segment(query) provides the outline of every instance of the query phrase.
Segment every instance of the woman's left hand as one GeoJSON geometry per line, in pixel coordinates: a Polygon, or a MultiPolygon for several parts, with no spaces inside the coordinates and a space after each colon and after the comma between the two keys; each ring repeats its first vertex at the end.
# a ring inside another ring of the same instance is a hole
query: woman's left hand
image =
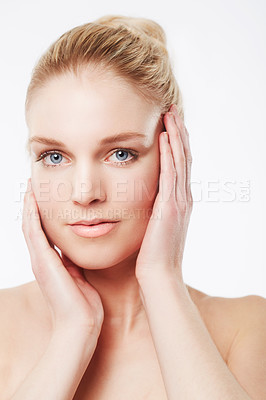
{"type": "Polygon", "coordinates": [[[193,201],[190,184],[191,169],[192,159],[190,150],[188,133],[181,118],[178,115],[176,106],[172,105],[169,110],[164,116],[164,124],[168,133],[169,143],[165,134],[161,132],[159,137],[160,155],[160,165],[159,190],[153,206],[152,214],[148,223],[144,238],[137,258],[135,271],[136,277],[140,284],[144,281],[150,280],[154,277],[164,275],[173,276],[183,283],[182,270],[182,262],[185,243],[189,222],[193,206],[193,201]]]}

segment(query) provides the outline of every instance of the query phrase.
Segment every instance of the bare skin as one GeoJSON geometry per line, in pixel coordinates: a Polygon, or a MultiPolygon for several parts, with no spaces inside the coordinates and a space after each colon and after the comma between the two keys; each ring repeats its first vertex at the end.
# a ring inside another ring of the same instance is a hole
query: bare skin
{"type": "MultiPolygon", "coordinates": [[[[136,325],[136,329],[124,338],[123,342],[119,343],[114,340],[108,340],[100,335],[95,352],[75,394],[74,400],[105,399],[119,399],[119,394],[123,393],[123,397],[129,399],[133,398],[158,400],[167,399],[160,370],[146,318],[143,316],[136,325]]],[[[20,286],[0,291],[1,317],[0,348],[1,359],[0,382],[0,389],[4,399],[8,399],[20,384],[39,359],[46,348],[51,335],[51,324],[49,311],[36,280],[20,286]]],[[[248,296],[243,298],[226,298],[212,297],[187,285],[190,295],[207,327],[213,340],[224,360],[227,363],[232,345],[241,326],[243,315],[240,310],[245,307],[248,296]]],[[[109,328],[110,338],[114,337],[111,327],[109,328]]]]}
{"type": "MultiPolygon", "coordinates": [[[[37,157],[32,166],[33,190],[38,193],[38,183],[48,178],[50,183],[55,182],[57,177],[73,185],[72,198],[65,202],[39,199],[39,210],[42,214],[43,230],[37,217],[35,198],[28,188],[24,198],[23,231],[30,252],[33,271],[37,281],[0,292],[0,320],[3,327],[0,334],[0,390],[4,400],[41,399],[69,400],[108,399],[171,399],[184,398],[188,381],[193,387],[191,398],[198,397],[205,400],[205,388],[212,384],[211,399],[222,391],[228,399],[237,392],[238,399],[248,399],[239,384],[256,400],[263,398],[264,356],[264,330],[265,300],[254,295],[238,299],[228,299],[212,297],[188,286],[180,285],[182,257],[188,221],[184,216],[191,208],[181,207],[181,199],[188,199],[181,194],[178,203],[173,203],[173,194],[167,205],[169,225],[163,220],[150,219],[146,232],[146,221],[137,218],[123,219],[118,230],[105,241],[92,243],[90,248],[71,234],[61,218],[45,218],[45,211],[80,211],[91,206],[122,209],[126,206],[133,211],[140,209],[149,210],[154,200],[137,196],[122,203],[112,202],[110,182],[120,183],[123,176],[130,182],[138,182],[141,177],[153,195],[157,188],[159,163],[155,137],[161,130],[158,118],[131,88],[124,89],[111,80],[110,85],[92,87],[87,91],[87,81],[67,80],[55,81],[40,94],[31,114],[31,134],[48,135],[68,142],[72,155],[67,163],[52,169],[39,163],[41,150],[35,142],[33,149],[37,157]],[[111,128],[116,132],[131,128],[132,132],[149,130],[153,145],[148,149],[142,146],[140,162],[132,163],[132,167],[116,168],[104,158],[106,151],[99,151],[95,138],[106,140],[111,128]],[[101,177],[103,192],[98,194],[95,184],[92,191],[80,197],[79,179],[95,182],[96,176],[101,177]],[[53,242],[72,260],[60,259],[52,247],[53,242]],[[178,213],[178,231],[172,221],[177,204],[182,212],[178,213]],[[176,239],[176,246],[164,239],[170,235],[176,239]],[[144,297],[145,309],[138,293],[140,286],[144,297]],[[173,350],[169,347],[164,351],[162,346],[174,343],[173,350]],[[135,256],[140,244],[141,248],[136,264],[135,256]],[[207,378],[207,384],[201,386],[201,378],[207,378]],[[218,374],[212,378],[213,364],[218,374]],[[231,367],[236,380],[228,372],[231,367]],[[245,359],[251,361],[247,370],[245,359]],[[130,102],[124,102],[125,97],[130,97],[130,102]],[[50,112],[49,119],[43,109],[50,112]],[[85,277],[77,266],[83,268],[85,277]],[[111,96],[113,102],[105,102],[111,96]],[[160,323],[166,316],[166,324],[160,323]],[[180,311],[181,303],[185,312],[180,311]],[[94,101],[99,94],[99,102],[94,101]]],[[[184,162],[192,158],[180,156],[181,138],[169,112],[164,119],[173,146],[180,181],[184,182],[184,162]]],[[[175,177],[169,146],[160,134],[161,164],[160,184],[164,178],[168,185],[159,185],[170,190],[175,177]]],[[[153,208],[167,204],[157,201],[157,196],[153,208]]],[[[179,184],[178,189],[188,189],[187,185],[179,184]]],[[[183,137],[185,144],[189,137],[183,137]]]]}

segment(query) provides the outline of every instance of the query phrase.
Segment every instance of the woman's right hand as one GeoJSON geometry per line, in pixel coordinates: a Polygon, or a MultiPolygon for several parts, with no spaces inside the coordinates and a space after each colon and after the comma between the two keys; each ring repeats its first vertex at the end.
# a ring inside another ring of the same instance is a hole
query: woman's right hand
{"type": "Polygon", "coordinates": [[[98,338],[100,333],[104,317],[104,312],[101,298],[96,290],[84,277],[82,269],[73,263],[64,254],[61,259],[59,253],[55,249],[53,244],[48,240],[42,227],[39,211],[34,192],[30,189],[31,181],[29,177],[27,191],[24,197],[24,202],[22,228],[30,254],[32,269],[43,295],[46,300],[50,310],[53,333],[62,330],[76,330],[76,334],[87,335],[89,336],[94,335],[98,338]]]}
{"type": "Polygon", "coordinates": [[[55,400],[72,400],[83,376],[91,360],[96,348],[104,317],[104,312],[101,299],[97,291],[86,281],[81,268],[74,264],[65,256],[61,257],[47,237],[42,227],[37,203],[33,191],[29,189],[30,183],[29,178],[27,192],[24,197],[24,204],[22,228],[30,254],[33,272],[49,308],[51,313],[52,331],[51,338],[45,351],[39,360],[26,376],[11,398],[13,400],[35,399],[44,400],[48,399],[55,400]]]}

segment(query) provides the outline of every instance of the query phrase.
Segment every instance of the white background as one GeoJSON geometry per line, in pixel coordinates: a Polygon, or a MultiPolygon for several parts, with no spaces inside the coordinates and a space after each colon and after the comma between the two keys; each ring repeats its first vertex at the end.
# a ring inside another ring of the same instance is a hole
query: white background
{"type": "Polygon", "coordinates": [[[213,296],[236,297],[254,294],[266,297],[265,216],[265,125],[266,62],[265,51],[265,2],[258,0],[189,0],[133,2],[102,0],[98,2],[56,0],[36,1],[9,1],[0,6],[1,48],[0,76],[1,80],[0,100],[1,104],[1,146],[0,169],[1,173],[0,236],[1,251],[0,288],[16,286],[34,280],[28,251],[21,228],[21,217],[26,180],[30,175],[30,166],[25,149],[27,129],[24,117],[24,104],[26,91],[34,64],[51,43],[72,27],[86,23],[106,14],[118,14],[151,18],[160,24],[166,32],[169,51],[184,99],[186,125],[189,132],[193,161],[191,181],[194,204],[189,227],[183,262],[184,279],[186,283],[213,296]]]}

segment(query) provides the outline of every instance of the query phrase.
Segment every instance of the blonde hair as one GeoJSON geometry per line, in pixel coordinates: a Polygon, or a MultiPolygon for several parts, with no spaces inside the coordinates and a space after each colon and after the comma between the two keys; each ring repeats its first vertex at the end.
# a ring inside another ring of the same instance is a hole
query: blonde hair
{"type": "Polygon", "coordinates": [[[68,72],[78,73],[79,69],[90,65],[94,66],[104,73],[110,71],[115,72],[117,76],[121,77],[131,84],[149,101],[158,106],[162,114],[166,113],[172,104],[176,104],[180,116],[184,121],[184,114],[182,98],[179,88],[173,73],[167,49],[165,32],[157,22],[149,19],[115,15],[106,15],[94,21],[75,27],[61,35],[47,50],[41,57],[33,69],[26,96],[25,110],[27,114],[34,96],[51,78],[56,77],[68,72]]]}

